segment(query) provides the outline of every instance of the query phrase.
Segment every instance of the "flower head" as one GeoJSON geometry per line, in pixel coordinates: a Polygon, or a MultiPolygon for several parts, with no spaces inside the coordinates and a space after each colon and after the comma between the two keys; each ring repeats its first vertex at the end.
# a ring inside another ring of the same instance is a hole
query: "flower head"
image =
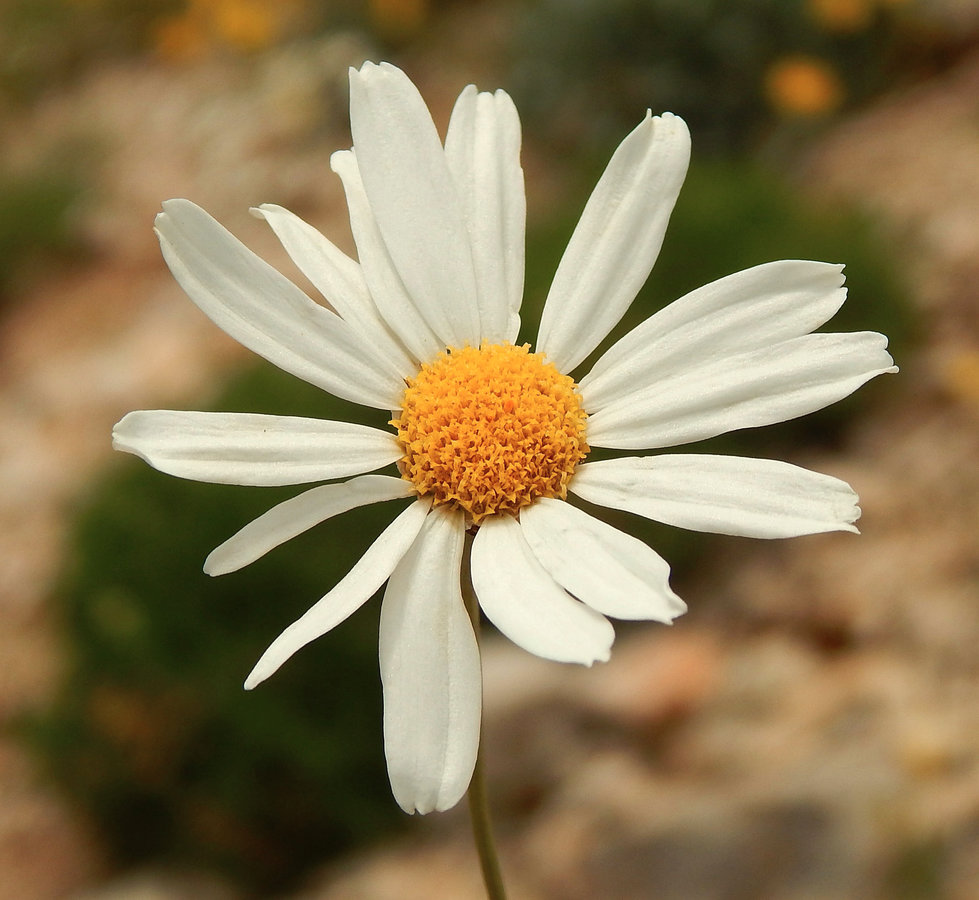
{"type": "Polygon", "coordinates": [[[842,80],[830,64],[817,58],[801,55],[793,55],[776,60],[769,68],[765,77],[765,92],[770,103],[777,111],[786,116],[809,117],[823,116],[838,109],[844,99],[845,89],[842,80]]]}
{"type": "Polygon", "coordinates": [[[856,495],[843,481],[773,460],[694,454],[656,454],[586,462],[590,445],[625,450],[661,448],[800,416],[843,398],[873,376],[895,370],[882,335],[811,333],[834,314],[845,298],[841,265],[782,260],[730,275],[680,298],[619,339],[577,383],[570,375],[619,321],[652,269],[689,161],[689,135],[681,118],[648,115],[619,146],[584,209],[547,296],[534,352],[516,344],[523,279],[525,205],[517,113],[508,95],[465,89],[456,104],[443,145],[418,91],[398,68],[368,63],[350,75],[353,149],[334,154],[331,165],[344,184],[358,257],[355,262],[302,220],[276,205],[256,209],[333,310],[315,302],[188,200],[168,200],[156,222],[163,253],[175,277],[193,301],[229,334],[276,365],[341,398],[392,412],[391,430],[307,418],[155,410],[130,413],[114,429],[114,444],[167,473],[198,480],[256,486],[326,482],[272,508],[209,554],[204,570],[214,576],[239,569],[304,530],[357,505],[411,499],[346,576],[273,642],[245,682],[252,689],[302,647],[342,622],[387,582],[381,609],[379,649],[384,698],[385,749],[393,792],[404,810],[423,812],[454,806],[468,787],[479,738],[481,678],[477,643],[463,601],[460,574],[467,551],[474,590],[484,614],[519,646],[549,659],[587,664],[608,658],[614,634],[607,617],[669,622],[687,608],[668,586],[669,565],[649,547],[567,502],[568,495],[694,530],[770,538],[856,528],[856,495]],[[399,474],[365,474],[396,464],[399,474]]]}

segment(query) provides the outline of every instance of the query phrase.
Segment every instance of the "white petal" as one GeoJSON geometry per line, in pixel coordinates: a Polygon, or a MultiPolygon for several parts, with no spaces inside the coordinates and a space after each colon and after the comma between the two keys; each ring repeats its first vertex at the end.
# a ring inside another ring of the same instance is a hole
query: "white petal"
{"type": "Polygon", "coordinates": [[[365,192],[355,154],[352,150],[335,152],[331,157],[331,168],[340,178],[346,195],[351,227],[363,273],[379,312],[393,333],[397,335],[419,363],[432,361],[446,345],[436,337],[423,318],[398,274],[376,222],[365,192]]]}
{"type": "Polygon", "coordinates": [[[282,369],[343,399],[382,409],[392,409],[400,404],[405,384],[394,367],[342,318],[312,301],[296,286],[246,247],[200,208],[186,200],[169,200],[156,219],[156,229],[167,264],[183,289],[206,315],[233,338],[282,369]]]}
{"type": "Polygon", "coordinates": [[[273,674],[301,648],[329,631],[350,616],[367,601],[388,578],[414,541],[430,509],[430,500],[419,499],[403,511],[380,535],[345,577],[327,594],[281,634],[269,647],[252,670],[244,684],[245,690],[251,690],[273,674]]]}
{"type": "MultiPolygon", "coordinates": [[[[887,339],[874,332],[837,334],[817,333],[795,338],[782,343],[694,366],[612,402],[588,418],[587,439],[592,446],[632,449],[672,446],[712,437],[736,429],[760,426],[787,420],[815,411],[844,398],[877,374],[898,371],[886,349],[887,339]]],[[[589,400],[583,393],[586,409],[589,400]]]]}
{"type": "Polygon", "coordinates": [[[642,515],[650,519],[693,530],[760,538],[782,538],[837,530],[857,532],[853,524],[859,517],[858,498],[848,484],[833,477],[775,460],[692,454],[680,454],[601,461],[578,466],[569,489],[589,502],[642,515]]]}
{"type": "Polygon", "coordinates": [[[591,353],[624,314],[647,278],[656,259],[689,162],[690,138],[684,120],[667,113],[660,117],[648,116],[618,147],[588,201],[557,270],[543,310],[537,345],[562,373],[571,371],[591,353]]]}
{"type": "Polygon", "coordinates": [[[315,228],[284,208],[270,204],[264,204],[251,212],[267,221],[293,261],[314,286],[344,319],[356,328],[390,363],[402,377],[417,374],[417,364],[391,334],[377,310],[359,264],[341,251],[315,228]]]}
{"type": "Polygon", "coordinates": [[[365,63],[362,69],[350,71],[350,109],[351,131],[363,183],[375,218],[393,262],[417,308],[440,339],[451,347],[480,344],[480,323],[472,256],[462,207],[435,126],[420,94],[404,73],[389,64],[365,63]]]}
{"type": "Polygon", "coordinates": [[[648,386],[678,370],[715,358],[766,346],[809,333],[832,317],[842,304],[846,295],[842,266],[810,261],[784,260],[758,266],[724,277],[688,294],[656,313],[615,343],[579,383],[582,394],[588,397],[589,412],[595,412],[619,397],[648,386]]]}
{"type": "Polygon", "coordinates": [[[461,94],[452,113],[445,141],[445,156],[461,199],[471,242],[483,340],[493,343],[516,340],[519,324],[519,309],[523,295],[526,205],[523,173],[520,163],[521,130],[518,114],[511,98],[503,91],[479,93],[471,84],[461,94]]]}
{"type": "Polygon", "coordinates": [[[377,475],[366,475],[341,483],[321,485],[277,505],[247,525],[213,551],[204,563],[204,572],[213,576],[230,573],[250,564],[276,547],[331,517],[363,505],[412,496],[415,492],[414,488],[406,479],[377,475]]]}
{"type": "Polygon", "coordinates": [[[525,539],[539,562],[558,584],[585,603],[603,614],[623,619],[643,619],[668,623],[686,611],[686,605],[669,587],[669,565],[645,543],[605,523],[564,501],[543,497],[521,511],[519,520],[525,539]]]}
{"type": "Polygon", "coordinates": [[[516,519],[506,514],[486,519],[480,526],[471,548],[471,571],[473,586],[482,610],[498,629],[515,643],[535,655],[563,662],[575,662],[587,665],[608,659],[614,638],[613,626],[601,615],[567,594],[544,569],[529,546],[516,519]]]}
{"type": "Polygon", "coordinates": [[[400,806],[409,813],[448,809],[456,804],[468,787],[475,762],[479,739],[481,704],[481,677],[479,651],[460,588],[465,523],[462,515],[439,507],[431,512],[416,540],[392,574],[382,603],[379,640],[380,669],[383,688],[385,753],[393,793],[400,806]]]}
{"type": "Polygon", "coordinates": [[[251,414],[161,410],[145,410],[128,413],[113,429],[113,448],[137,455],[158,470],[183,478],[213,483],[265,486],[296,484],[347,477],[380,468],[399,459],[403,453],[394,434],[358,424],[297,417],[251,414]]]}

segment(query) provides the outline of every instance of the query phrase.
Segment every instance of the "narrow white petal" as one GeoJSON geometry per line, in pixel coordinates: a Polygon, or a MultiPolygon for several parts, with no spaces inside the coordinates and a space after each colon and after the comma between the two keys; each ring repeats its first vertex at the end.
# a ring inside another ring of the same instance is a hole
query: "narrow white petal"
{"type": "Polygon", "coordinates": [[[416,360],[423,363],[433,360],[446,346],[430,329],[402,281],[378,227],[365,192],[355,154],[352,150],[335,152],[331,157],[331,167],[341,180],[347,201],[351,227],[364,277],[379,312],[393,333],[397,334],[416,360]]]}
{"type": "Polygon", "coordinates": [[[399,342],[390,333],[375,305],[359,264],[345,254],[316,229],[286,209],[272,204],[264,204],[251,211],[269,224],[296,265],[343,319],[355,327],[390,363],[402,377],[414,375],[417,371],[417,361],[411,359],[399,342]]]}
{"type": "Polygon", "coordinates": [[[479,651],[462,595],[460,584],[465,525],[462,514],[437,507],[428,517],[415,541],[390,578],[381,609],[379,644],[380,669],[383,689],[385,753],[392,790],[398,804],[408,813],[425,813],[452,808],[467,790],[475,763],[479,740],[481,705],[481,677],[479,651]]]}
{"type": "Polygon", "coordinates": [[[519,520],[525,539],[539,562],[552,578],[566,590],[599,612],[616,618],[652,620],[668,623],[686,611],[686,605],[669,587],[669,565],[645,543],[605,523],[564,501],[543,497],[521,511],[519,520]]]}
{"type": "Polygon", "coordinates": [[[462,92],[453,110],[445,140],[445,156],[460,196],[471,242],[483,340],[493,343],[515,340],[519,329],[519,311],[523,293],[526,205],[523,172],[520,163],[521,130],[517,111],[509,95],[499,89],[496,93],[479,92],[471,85],[462,92]]]}
{"type": "Polygon", "coordinates": [[[836,334],[815,333],[692,367],[614,401],[589,417],[587,437],[590,445],[622,449],[636,449],[672,446],[712,437],[730,431],[788,420],[818,410],[849,395],[868,380],[880,374],[898,371],[886,349],[886,337],[870,332],[836,334]]]}
{"type": "Polygon", "coordinates": [[[392,433],[358,424],[297,417],[251,414],[162,410],[145,410],[128,413],[113,429],[113,448],[137,455],[158,470],[182,478],[213,483],[265,486],[296,484],[347,477],[373,470],[399,460],[403,451],[392,433]]]}
{"type": "Polygon", "coordinates": [[[207,558],[204,565],[204,572],[213,576],[230,573],[250,564],[273,549],[329,518],[357,507],[378,502],[409,497],[416,493],[413,487],[406,479],[377,475],[364,475],[346,482],[318,486],[275,506],[243,528],[213,551],[207,558]]]}
{"type": "Polygon", "coordinates": [[[570,596],[545,570],[529,546],[516,519],[506,514],[487,519],[481,524],[473,542],[471,553],[471,571],[473,586],[484,613],[502,633],[524,649],[538,656],[563,662],[575,662],[587,665],[609,659],[615,631],[604,616],[570,596]]]}
{"type": "Polygon", "coordinates": [[[688,294],[656,313],[615,343],[579,383],[583,395],[588,397],[588,412],[595,412],[619,397],[653,384],[656,380],[715,358],[771,345],[812,332],[834,315],[846,298],[842,266],[811,261],[783,260],[758,266],[724,277],[688,294]]]}
{"type": "Polygon", "coordinates": [[[430,501],[419,499],[409,506],[386,528],[344,578],[327,594],[281,634],[269,647],[252,670],[244,684],[245,690],[251,690],[272,675],[293,655],[304,646],[326,633],[350,616],[371,597],[391,574],[414,541],[430,509],[430,501]]]}
{"type": "Polygon", "coordinates": [[[405,384],[392,364],[340,317],[312,301],[296,286],[246,247],[200,208],[187,200],[169,200],[155,222],[164,257],[178,283],[207,316],[236,340],[282,369],[343,399],[384,410],[398,406],[405,384]]]}
{"type": "Polygon", "coordinates": [[[403,72],[387,63],[377,65],[367,62],[359,71],[350,69],[350,109],[351,131],[363,183],[378,227],[401,279],[430,327],[448,345],[480,344],[480,323],[472,256],[463,210],[433,120],[418,91],[403,72]]]}
{"type": "Polygon", "coordinates": [[[634,513],[668,524],[699,531],[762,538],[779,538],[834,531],[858,531],[853,524],[859,517],[858,497],[846,483],[833,477],[775,460],[710,455],[684,454],[608,460],[578,466],[569,489],[589,502],[634,513]]]}
{"type": "Polygon", "coordinates": [[[588,201],[557,270],[543,310],[537,345],[562,372],[570,372],[593,351],[624,314],[647,278],[658,255],[689,162],[690,138],[684,120],[667,113],[660,117],[648,116],[618,147],[588,201]]]}

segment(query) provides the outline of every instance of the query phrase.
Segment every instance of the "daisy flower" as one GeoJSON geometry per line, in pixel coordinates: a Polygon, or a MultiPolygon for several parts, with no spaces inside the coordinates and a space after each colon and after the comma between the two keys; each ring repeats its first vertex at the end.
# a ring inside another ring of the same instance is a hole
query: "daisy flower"
{"type": "Polygon", "coordinates": [[[897,370],[877,333],[814,333],[844,301],[842,266],[808,261],[776,261],[725,277],[678,299],[614,343],[580,381],[570,375],[594,351],[626,311],[653,267],[689,162],[690,136],[680,117],[648,114],[618,147],[589,199],[558,267],[544,307],[534,351],[516,344],[524,275],[525,204],[518,115],[508,94],[465,88],[455,105],[443,144],[418,90],[397,67],[368,63],[350,75],[353,149],[334,153],[331,165],[344,186],[358,258],[355,262],[300,218],[273,204],[256,209],[331,308],[318,304],[188,200],[169,200],[155,222],[164,257],[184,291],[219,327],[266,360],[340,398],[391,412],[391,430],[310,418],[228,413],[154,410],[128,413],[113,430],[114,445],[179,478],[243,485],[321,484],[270,509],[209,554],[204,570],[214,576],[239,569],[296,535],[347,509],[384,501],[411,499],[344,578],[273,642],[244,683],[254,689],[302,647],[341,623],[384,585],[379,638],[386,758],[394,797],[408,813],[448,809],[465,794],[476,760],[481,714],[481,658],[460,585],[465,562],[483,614],[514,643],[544,658],[588,665],[608,658],[615,633],[607,617],[668,623],[686,610],[668,584],[669,566],[652,548],[567,502],[568,495],[687,529],[766,538],[855,529],[857,497],[841,480],[778,461],[691,453],[643,455],[586,462],[590,447],[651,451],[793,418],[841,400],[873,376],[897,370]]]}

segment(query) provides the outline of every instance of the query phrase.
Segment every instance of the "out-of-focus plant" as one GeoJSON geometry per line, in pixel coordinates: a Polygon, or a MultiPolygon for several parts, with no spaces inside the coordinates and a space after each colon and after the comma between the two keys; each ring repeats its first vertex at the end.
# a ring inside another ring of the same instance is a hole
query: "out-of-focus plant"
{"type": "Polygon", "coordinates": [[[25,269],[51,258],[73,254],[80,249],[79,238],[73,226],[73,214],[83,194],[83,181],[76,165],[68,165],[59,158],[40,161],[27,171],[0,170],[0,305],[6,299],[13,280],[25,269]]]}
{"type": "Polygon", "coordinates": [[[136,4],[126,0],[9,0],[0,6],[0,87],[9,100],[28,102],[45,90],[63,85],[78,77],[81,72],[116,58],[129,58],[147,53],[174,62],[189,62],[214,53],[247,55],[267,49],[295,34],[328,27],[334,13],[315,10],[308,0],[144,0],[136,4]]]}
{"type": "Polygon", "coordinates": [[[189,64],[213,56],[250,57],[293,39],[302,39],[340,30],[353,30],[374,37],[384,46],[401,46],[423,35],[433,19],[460,0],[333,0],[329,3],[317,3],[312,0],[142,0],[137,4],[126,0],[6,0],[0,4],[0,99],[10,102],[29,102],[45,91],[69,83],[87,69],[113,59],[145,55],[174,64],[189,64]]]}
{"type": "Polygon", "coordinates": [[[173,0],[144,0],[136,4],[125,0],[10,0],[0,5],[0,91],[8,101],[28,102],[47,89],[68,83],[87,67],[111,58],[134,53],[142,48],[149,25],[173,5],[173,0]]]}
{"type": "Polygon", "coordinates": [[[431,0],[369,0],[368,6],[371,25],[381,37],[397,40],[413,37],[418,34],[433,13],[431,0]]]}
{"type": "Polygon", "coordinates": [[[824,61],[814,57],[797,55],[781,57],[770,66],[765,75],[765,96],[772,108],[784,116],[809,117],[819,117],[836,111],[844,100],[845,88],[837,72],[824,61]]]}
{"type": "Polygon", "coordinates": [[[552,134],[558,129],[579,143],[581,133],[598,141],[633,122],[636,108],[673,111],[687,119],[700,151],[728,154],[741,151],[781,117],[822,116],[868,96],[892,78],[897,62],[895,55],[903,3],[884,0],[581,0],[548,0],[526,5],[513,47],[513,87],[531,129],[535,123],[552,134]]]}
{"type": "Polygon", "coordinates": [[[178,9],[154,22],[152,26],[152,46],[157,55],[172,61],[189,61],[211,53],[225,51],[248,53],[264,50],[283,39],[291,30],[304,21],[308,5],[307,0],[186,0],[178,9]]]}

